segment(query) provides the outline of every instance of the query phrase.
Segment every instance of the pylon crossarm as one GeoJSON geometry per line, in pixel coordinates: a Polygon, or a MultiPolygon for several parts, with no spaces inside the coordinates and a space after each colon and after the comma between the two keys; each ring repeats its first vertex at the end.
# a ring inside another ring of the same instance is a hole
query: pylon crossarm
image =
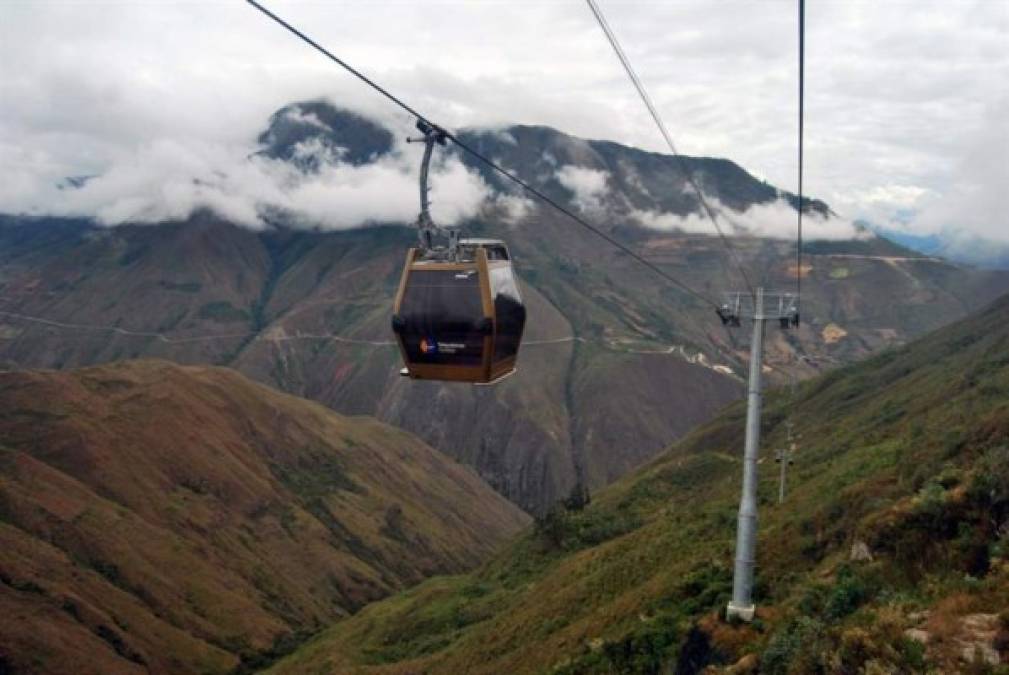
{"type": "Polygon", "coordinates": [[[723,323],[736,326],[740,325],[739,320],[745,318],[767,320],[780,320],[783,328],[793,327],[798,315],[796,295],[790,292],[770,292],[761,290],[763,300],[758,311],[756,297],[747,292],[731,292],[725,294],[725,300],[718,313],[723,319],[723,323]]]}

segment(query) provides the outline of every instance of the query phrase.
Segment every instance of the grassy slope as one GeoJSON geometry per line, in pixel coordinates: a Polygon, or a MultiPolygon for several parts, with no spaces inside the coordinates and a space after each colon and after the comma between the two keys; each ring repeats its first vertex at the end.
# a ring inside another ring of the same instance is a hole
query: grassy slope
{"type": "MultiPolygon", "coordinates": [[[[790,411],[802,440],[786,505],[776,505],[776,464],[762,462],[758,594],[759,620],[754,626],[732,627],[716,618],[730,592],[743,408],[735,405],[647,466],[602,492],[583,512],[558,511],[495,560],[467,576],[439,578],[376,604],[329,629],[276,667],[275,673],[370,672],[408,673],[593,672],[694,672],[707,663],[731,663],[747,654],[761,655],[761,672],[906,672],[959,669],[967,614],[1009,607],[1009,298],[1005,297],[985,312],[906,346],[803,384],[792,406],[781,392],[770,392],[765,405],[764,458],[784,442],[786,417],[790,411]],[[868,545],[873,562],[850,562],[849,552],[856,541],[868,545]],[[927,650],[908,638],[903,631],[917,627],[930,635],[927,650]]],[[[1005,615],[996,646],[1009,645],[1005,615]]]]}
{"type": "Polygon", "coordinates": [[[528,522],[528,517],[489,488],[475,474],[405,433],[369,419],[342,417],[317,404],[274,391],[225,369],[178,366],[158,361],[137,360],[69,372],[0,373],[0,665],[44,673],[87,672],[221,672],[386,595],[432,575],[464,571],[485,559],[501,542],[528,522]]]}

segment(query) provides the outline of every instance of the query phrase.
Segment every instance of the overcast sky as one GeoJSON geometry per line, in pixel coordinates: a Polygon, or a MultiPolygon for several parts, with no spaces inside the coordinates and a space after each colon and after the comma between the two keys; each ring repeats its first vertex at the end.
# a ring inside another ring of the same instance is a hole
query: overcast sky
{"type": "MultiPolygon", "coordinates": [[[[395,108],[243,2],[57,2],[0,0],[0,211],[66,212],[73,209],[126,217],[144,203],[160,200],[184,210],[202,197],[239,219],[249,185],[266,178],[239,169],[270,113],[291,100],[324,96],[407,129],[409,121],[395,108]],[[85,204],[54,188],[63,176],[116,175],[90,192],[85,204]],[[235,175],[211,196],[187,193],[188,177],[210,182],[223,171],[235,175]]],[[[917,233],[949,227],[1009,242],[1003,195],[1009,186],[1009,0],[921,2],[810,2],[807,8],[807,193],[822,198],[846,218],[868,217],[883,224],[896,217],[917,233]]],[[[582,137],[608,139],[661,152],[663,143],[584,2],[381,2],[264,2],[269,7],[446,127],[545,124],[582,137]]],[[[598,1],[684,154],[726,157],[784,189],[796,189],[797,2],[680,0],[661,2],[598,1]]]]}

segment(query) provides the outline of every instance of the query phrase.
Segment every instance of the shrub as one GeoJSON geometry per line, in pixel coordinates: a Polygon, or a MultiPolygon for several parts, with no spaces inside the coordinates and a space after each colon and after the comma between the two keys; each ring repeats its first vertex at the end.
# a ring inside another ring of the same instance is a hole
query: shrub
{"type": "Polygon", "coordinates": [[[804,616],[793,620],[787,624],[773,636],[761,659],[761,672],[770,675],[788,675],[800,673],[819,673],[828,671],[825,656],[828,646],[824,624],[817,619],[804,616]]]}
{"type": "Polygon", "coordinates": [[[1009,515],[1009,471],[1009,448],[1002,446],[988,450],[977,464],[974,474],[968,488],[968,496],[973,503],[996,511],[998,515],[1003,516],[1009,515]]]}
{"type": "Polygon", "coordinates": [[[569,518],[568,513],[563,507],[555,506],[544,515],[537,518],[535,524],[534,531],[537,537],[547,550],[561,550],[570,535],[569,518]]]}
{"type": "Polygon", "coordinates": [[[864,579],[852,571],[849,567],[845,566],[839,571],[837,582],[827,598],[824,610],[825,617],[833,620],[840,619],[852,613],[870,597],[870,588],[864,579]]]}
{"type": "MultiPolygon", "coordinates": [[[[564,664],[553,671],[556,675],[583,675],[589,673],[619,673],[629,675],[655,675],[670,672],[667,667],[671,662],[678,635],[675,616],[663,615],[641,624],[620,639],[603,642],[600,648],[585,653],[579,658],[564,664]]],[[[690,649],[700,653],[704,648],[695,637],[688,636],[684,649],[690,649]]]]}
{"type": "Polygon", "coordinates": [[[724,612],[725,602],[731,594],[732,584],[732,570],[714,561],[699,565],[692,569],[677,586],[674,592],[675,604],[683,611],[689,614],[704,612],[715,606],[720,607],[724,612]]]}
{"type": "Polygon", "coordinates": [[[804,614],[809,615],[818,615],[822,613],[827,601],[829,587],[820,584],[810,586],[799,601],[798,606],[799,610],[804,614]]]}
{"type": "Polygon", "coordinates": [[[841,634],[836,655],[832,660],[833,664],[839,671],[847,673],[908,673],[925,671],[925,654],[924,645],[905,636],[903,631],[904,623],[898,613],[884,610],[869,626],[849,628],[841,634]]]}
{"type": "Polygon", "coordinates": [[[640,527],[642,521],[638,516],[626,512],[601,509],[591,509],[571,511],[563,504],[558,504],[536,520],[535,529],[536,536],[547,551],[572,550],[597,545],[615,538],[640,527]]]}
{"type": "Polygon", "coordinates": [[[576,527],[576,539],[579,546],[593,546],[615,538],[640,527],[641,523],[640,518],[634,515],[622,512],[609,512],[601,510],[583,512],[572,519],[576,527]]]}
{"type": "Polygon", "coordinates": [[[589,489],[580,482],[576,482],[568,496],[563,503],[564,507],[569,511],[576,512],[580,512],[591,503],[591,495],[589,489]]]}

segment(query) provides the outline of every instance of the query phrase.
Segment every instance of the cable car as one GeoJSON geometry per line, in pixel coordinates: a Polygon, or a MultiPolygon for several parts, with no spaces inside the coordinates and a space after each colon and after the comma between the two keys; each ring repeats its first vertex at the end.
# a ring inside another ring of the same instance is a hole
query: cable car
{"type": "Polygon", "coordinates": [[[428,259],[420,248],[409,249],[394,306],[393,325],[408,374],[411,378],[459,381],[487,384],[496,382],[514,372],[526,315],[508,250],[502,241],[489,239],[461,239],[458,244],[458,254],[455,260],[428,259]]]}
{"type": "Polygon", "coordinates": [[[421,211],[417,223],[420,245],[408,251],[393,309],[392,326],[406,367],[400,372],[414,379],[444,380],[488,384],[497,382],[514,372],[526,318],[526,314],[508,250],[503,241],[492,239],[460,239],[458,228],[444,228],[435,224],[430,216],[427,180],[434,144],[445,145],[447,132],[420,119],[416,126],[425,136],[421,139],[406,139],[426,143],[420,174],[421,211]],[[447,236],[447,245],[435,246],[435,236],[447,236]]]}

